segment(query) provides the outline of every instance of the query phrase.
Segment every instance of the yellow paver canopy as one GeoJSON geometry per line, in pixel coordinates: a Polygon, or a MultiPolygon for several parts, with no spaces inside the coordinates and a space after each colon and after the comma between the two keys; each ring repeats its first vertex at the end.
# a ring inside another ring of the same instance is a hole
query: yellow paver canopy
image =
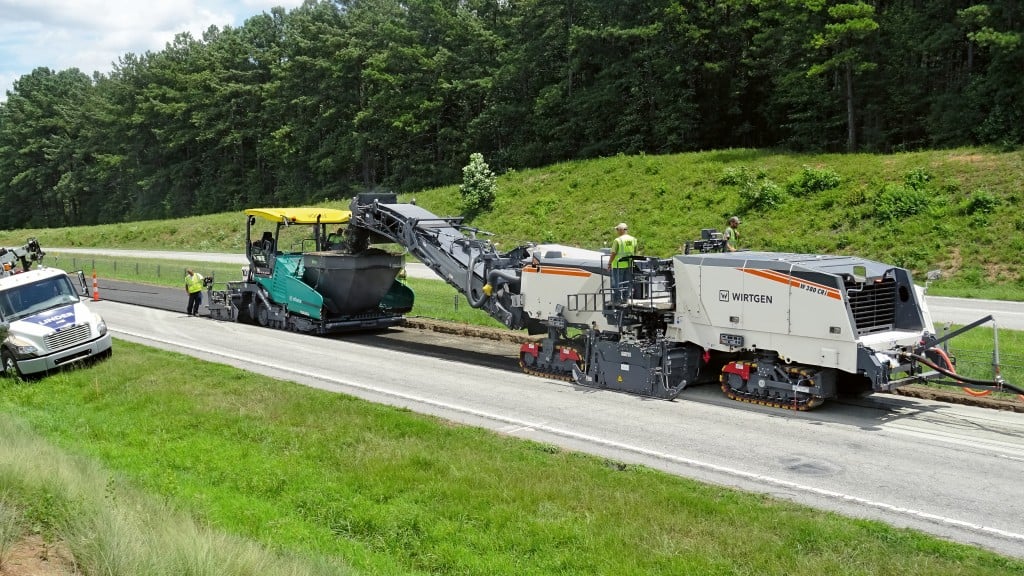
{"type": "Polygon", "coordinates": [[[297,208],[254,208],[245,210],[245,214],[276,222],[283,222],[287,220],[290,224],[314,224],[318,222],[324,224],[342,224],[348,222],[351,216],[351,212],[346,210],[323,208],[299,207],[297,208]]]}

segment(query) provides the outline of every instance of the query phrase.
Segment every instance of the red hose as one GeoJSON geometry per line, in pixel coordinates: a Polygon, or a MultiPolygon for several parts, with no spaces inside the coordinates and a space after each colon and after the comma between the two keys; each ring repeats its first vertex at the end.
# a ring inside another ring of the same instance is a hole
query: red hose
{"type": "MultiPolygon", "coordinates": [[[[929,350],[936,353],[945,363],[949,370],[955,374],[955,368],[945,351],[940,348],[934,347],[929,350]]],[[[967,387],[963,387],[962,390],[971,396],[982,397],[991,394],[992,390],[977,390],[967,387]]],[[[958,380],[959,384],[963,382],[958,380]]]]}

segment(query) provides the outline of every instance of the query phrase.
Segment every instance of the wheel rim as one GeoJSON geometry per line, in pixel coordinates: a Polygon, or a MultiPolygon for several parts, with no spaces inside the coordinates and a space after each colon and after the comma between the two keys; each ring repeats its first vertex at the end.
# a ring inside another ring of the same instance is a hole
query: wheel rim
{"type": "Polygon", "coordinates": [[[5,351],[2,356],[2,360],[4,372],[9,375],[13,375],[17,374],[17,367],[13,357],[9,353],[5,351]]]}

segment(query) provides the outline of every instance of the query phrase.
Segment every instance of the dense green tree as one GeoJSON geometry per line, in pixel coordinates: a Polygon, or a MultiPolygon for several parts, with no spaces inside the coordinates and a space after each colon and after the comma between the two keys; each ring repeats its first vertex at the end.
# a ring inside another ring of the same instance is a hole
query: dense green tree
{"type": "Polygon", "coordinates": [[[854,90],[854,76],[877,68],[876,63],[866,60],[864,44],[866,39],[878,30],[878,23],[874,20],[875,12],[874,7],[862,1],[854,3],[841,3],[828,7],[828,13],[832,21],[825,26],[825,30],[814,37],[813,42],[814,47],[825,52],[826,56],[824,61],[814,65],[808,70],[808,75],[817,75],[835,71],[841,74],[846,113],[847,135],[847,150],[851,152],[857,148],[854,90]]]}
{"type": "Polygon", "coordinates": [[[54,72],[47,68],[38,68],[16,81],[7,101],[0,109],[0,200],[3,208],[0,212],[0,226],[8,228],[23,227],[53,227],[77,223],[82,200],[77,183],[81,173],[92,160],[90,153],[76,145],[84,127],[83,111],[90,98],[92,80],[77,69],[54,72]]]}
{"type": "Polygon", "coordinates": [[[269,155],[276,163],[279,200],[287,204],[345,195],[362,170],[362,149],[355,131],[355,117],[361,110],[359,76],[362,56],[359,49],[353,50],[352,32],[347,13],[331,2],[307,2],[282,19],[279,49],[283,53],[272,68],[272,80],[266,92],[268,110],[271,114],[266,146],[269,155]]]}
{"type": "Polygon", "coordinates": [[[1024,141],[1024,81],[1024,5],[1018,0],[999,0],[975,5],[958,11],[958,16],[966,31],[968,45],[971,49],[970,69],[972,76],[968,90],[974,108],[980,111],[983,118],[973,131],[974,136],[981,142],[1018,143],[1024,141]],[[986,65],[983,73],[974,73],[975,59],[983,60],[986,65]]]}
{"type": "Polygon", "coordinates": [[[348,196],[360,189],[383,187],[401,190],[458,182],[463,161],[472,151],[485,155],[497,171],[610,154],[663,153],[734,146],[883,151],[980,143],[1024,145],[1024,5],[1018,0],[716,0],[308,0],[293,10],[276,9],[248,18],[240,28],[210,28],[198,38],[182,33],[160,51],[123,55],[108,75],[38,69],[18,80],[0,107],[0,225],[8,227],[83,224],[178,216],[265,204],[298,204],[348,196]]]}

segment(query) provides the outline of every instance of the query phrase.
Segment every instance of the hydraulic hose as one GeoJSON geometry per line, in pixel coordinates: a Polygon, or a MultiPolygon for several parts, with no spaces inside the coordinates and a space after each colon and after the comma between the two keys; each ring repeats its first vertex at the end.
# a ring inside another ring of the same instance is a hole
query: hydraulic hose
{"type": "Polygon", "coordinates": [[[498,284],[497,280],[501,280],[505,284],[510,284],[518,293],[520,279],[515,272],[510,270],[494,269],[489,272],[488,276],[488,280],[492,285],[497,286],[498,284]]]}
{"type": "Polygon", "coordinates": [[[467,300],[472,308],[478,309],[482,307],[486,300],[487,296],[481,291],[479,299],[474,299],[473,294],[473,284],[474,270],[479,252],[474,252],[468,264],[465,291],[467,300]]]}
{"type": "MultiPolygon", "coordinates": [[[[953,363],[949,357],[943,349],[937,347],[933,347],[928,350],[935,352],[939,357],[941,357],[947,368],[947,369],[955,374],[956,372],[953,363]]],[[[962,383],[958,378],[958,383],[962,383]]]]}
{"type": "Polygon", "coordinates": [[[1024,390],[1004,382],[983,380],[966,377],[941,367],[934,363],[926,357],[915,354],[907,354],[907,356],[940,373],[961,383],[973,384],[981,386],[999,386],[1004,387],[1019,393],[1024,394],[1024,390]]]}
{"type": "MultiPolygon", "coordinates": [[[[945,351],[942,348],[934,347],[929,349],[929,351],[933,352],[941,358],[949,370],[955,373],[955,366],[945,351]]],[[[992,390],[988,389],[978,390],[966,386],[961,389],[970,395],[977,397],[987,396],[991,394],[992,390]]],[[[963,383],[959,380],[957,380],[958,383],[963,383]]]]}

